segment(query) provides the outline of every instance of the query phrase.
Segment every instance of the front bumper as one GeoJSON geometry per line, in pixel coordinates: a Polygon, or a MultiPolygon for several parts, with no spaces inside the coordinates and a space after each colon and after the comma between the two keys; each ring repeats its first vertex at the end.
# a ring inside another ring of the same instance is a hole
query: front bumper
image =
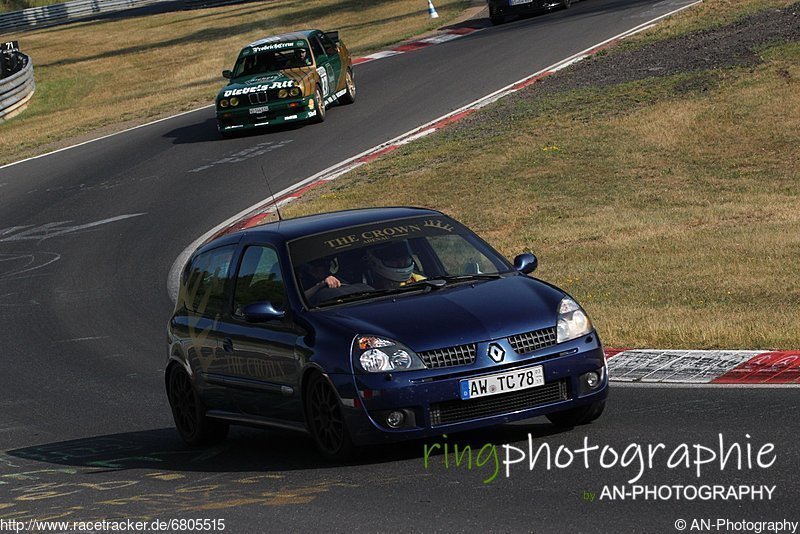
{"type": "Polygon", "coordinates": [[[317,116],[317,103],[315,102],[313,108],[309,108],[309,102],[313,97],[273,101],[262,105],[242,106],[235,108],[217,109],[216,113],[219,132],[225,132],[248,129],[284,124],[285,123],[303,121],[317,116]],[[267,108],[255,113],[251,113],[252,109],[267,108]]]}
{"type": "Polygon", "coordinates": [[[607,397],[608,379],[603,350],[596,333],[584,337],[520,356],[504,364],[485,363],[431,370],[385,374],[329,375],[340,394],[352,440],[359,445],[423,438],[450,432],[465,431],[549,414],[600,401],[607,397]],[[461,401],[460,382],[465,379],[539,366],[543,366],[545,384],[538,387],[461,401]],[[389,411],[403,411],[406,421],[401,428],[391,429],[385,421],[389,411]],[[602,378],[595,388],[589,390],[580,377],[591,371],[599,371],[602,378]]]}

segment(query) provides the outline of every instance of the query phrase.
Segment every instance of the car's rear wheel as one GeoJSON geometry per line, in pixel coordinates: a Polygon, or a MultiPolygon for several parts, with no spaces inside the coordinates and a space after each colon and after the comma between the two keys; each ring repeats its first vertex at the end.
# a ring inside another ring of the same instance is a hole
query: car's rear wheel
{"type": "Polygon", "coordinates": [[[314,96],[315,106],[317,113],[315,117],[313,117],[313,122],[319,123],[324,122],[325,118],[326,111],[324,102],[320,88],[317,86],[315,90],[314,96]]]}
{"type": "Polygon", "coordinates": [[[490,6],[489,11],[489,16],[490,22],[494,25],[499,25],[505,23],[505,16],[498,13],[497,8],[490,6]]]}
{"type": "Polygon", "coordinates": [[[228,435],[229,424],[206,417],[204,405],[196,393],[188,375],[184,370],[176,366],[170,372],[168,380],[168,397],[176,427],[182,439],[189,445],[208,445],[220,442],[228,435]]]}
{"type": "Polygon", "coordinates": [[[353,75],[352,71],[349,67],[346,72],[346,91],[344,95],[339,99],[340,103],[345,104],[351,104],[355,101],[356,93],[356,89],[353,75]]]}
{"type": "Polygon", "coordinates": [[[345,422],[341,405],[333,387],[323,375],[315,373],[309,380],[305,388],[304,401],[307,425],[319,451],[326,458],[333,460],[347,460],[353,456],[355,448],[352,442],[345,422]]]}
{"type": "Polygon", "coordinates": [[[605,405],[605,399],[597,402],[583,406],[547,415],[547,417],[554,425],[564,428],[568,428],[590,423],[599,417],[603,412],[605,405]]]}

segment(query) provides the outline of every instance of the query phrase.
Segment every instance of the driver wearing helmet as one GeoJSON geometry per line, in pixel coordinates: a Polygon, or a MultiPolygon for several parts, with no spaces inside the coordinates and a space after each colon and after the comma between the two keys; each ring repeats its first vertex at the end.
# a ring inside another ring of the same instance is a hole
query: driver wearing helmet
{"type": "Polygon", "coordinates": [[[423,275],[414,273],[415,264],[407,241],[402,240],[371,248],[367,252],[367,260],[372,276],[371,285],[378,289],[387,289],[426,279],[423,275]]]}

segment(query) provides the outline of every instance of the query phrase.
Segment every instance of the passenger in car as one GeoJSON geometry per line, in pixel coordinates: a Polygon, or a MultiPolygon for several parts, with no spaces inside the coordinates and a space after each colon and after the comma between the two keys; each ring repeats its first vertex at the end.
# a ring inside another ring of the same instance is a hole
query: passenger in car
{"type": "Polygon", "coordinates": [[[370,278],[369,283],[374,287],[380,289],[390,289],[425,279],[425,276],[414,272],[415,264],[408,243],[405,239],[374,247],[368,250],[366,258],[369,269],[370,278]]]}

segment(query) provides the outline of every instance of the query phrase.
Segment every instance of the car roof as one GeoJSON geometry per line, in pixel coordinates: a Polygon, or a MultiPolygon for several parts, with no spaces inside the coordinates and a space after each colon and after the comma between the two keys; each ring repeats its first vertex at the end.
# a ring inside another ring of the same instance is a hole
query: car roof
{"type": "Polygon", "coordinates": [[[442,213],[431,209],[411,207],[379,207],[348,210],[325,213],[266,223],[238,232],[234,235],[254,237],[267,236],[278,237],[283,240],[288,241],[301,237],[343,228],[382,221],[399,219],[418,216],[442,216],[442,213]]]}
{"type": "Polygon", "coordinates": [[[310,35],[318,30],[309,29],[307,30],[302,30],[266,37],[253,42],[243,48],[246,48],[287,41],[306,40],[310,37],[310,35]]]}

